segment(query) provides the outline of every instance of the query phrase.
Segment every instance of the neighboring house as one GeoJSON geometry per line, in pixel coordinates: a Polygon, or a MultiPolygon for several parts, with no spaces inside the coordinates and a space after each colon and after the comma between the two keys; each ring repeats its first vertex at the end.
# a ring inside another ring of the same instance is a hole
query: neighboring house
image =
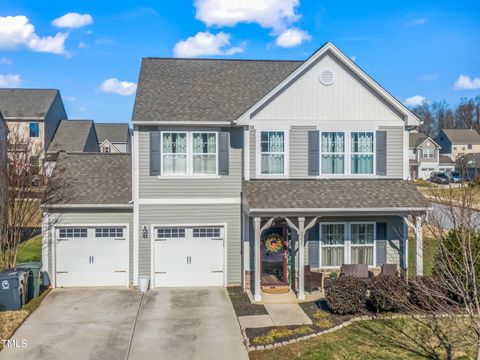
{"type": "Polygon", "coordinates": [[[131,132],[128,124],[118,123],[95,123],[96,131],[99,143],[100,151],[106,153],[131,153],[131,132]]]}
{"type": "Polygon", "coordinates": [[[0,113],[0,159],[2,163],[6,163],[7,140],[7,138],[8,130],[7,125],[3,117],[1,111],[0,113]]]}
{"type": "MultiPolygon", "coordinates": [[[[59,91],[55,89],[0,89],[0,111],[3,115],[11,132],[18,132],[20,138],[30,139],[31,143],[43,153],[48,147],[52,139],[61,120],[67,118],[63,102],[59,91]]],[[[22,144],[10,144],[11,148],[8,151],[22,151],[22,144]]]]}
{"type": "Polygon", "coordinates": [[[450,156],[454,161],[465,154],[474,153],[480,153],[480,136],[474,129],[443,129],[437,137],[436,141],[441,147],[441,153],[450,156]]]}
{"type": "Polygon", "coordinates": [[[440,146],[429,137],[421,133],[415,131],[409,132],[409,153],[410,175],[410,179],[429,179],[433,172],[445,172],[454,170],[455,164],[449,157],[440,155],[440,146]]]}
{"type": "Polygon", "coordinates": [[[456,161],[456,171],[460,173],[463,177],[471,180],[476,179],[480,176],[480,153],[470,153],[458,158],[456,161]]]}
{"type": "Polygon", "coordinates": [[[144,58],[142,63],[133,113],[132,192],[117,197],[118,188],[127,189],[125,168],[109,160],[110,155],[65,155],[65,164],[77,169],[73,175],[79,196],[51,208],[44,220],[60,219],[44,237],[44,267],[52,276],[54,286],[138,285],[138,276],[150,276],[152,287],[226,286],[239,284],[252,289],[254,300],[262,300],[261,286],[296,286],[298,276],[298,298],[303,299],[304,264],[323,272],[339,271],[341,264],[366,264],[376,272],[383,263],[395,263],[406,269],[409,260],[415,262],[418,274],[423,273],[421,222],[429,207],[415,186],[409,182],[408,128],[418,126],[418,119],[331,43],[327,43],[305,61],[176,59],[144,58]],[[415,257],[407,259],[408,225],[415,228],[415,257]],[[283,245],[277,252],[268,250],[277,239],[283,245]]]}

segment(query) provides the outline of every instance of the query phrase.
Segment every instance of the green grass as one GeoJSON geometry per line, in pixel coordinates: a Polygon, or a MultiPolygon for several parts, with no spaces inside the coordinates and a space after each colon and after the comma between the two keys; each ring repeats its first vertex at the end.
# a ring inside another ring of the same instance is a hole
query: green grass
{"type": "MultiPolygon", "coordinates": [[[[370,359],[441,359],[446,358],[445,349],[438,337],[428,328],[412,320],[399,319],[395,320],[383,320],[361,321],[332,333],[321,335],[312,339],[270,350],[250,352],[250,360],[276,360],[291,359],[314,360],[347,359],[351,360],[370,359]]],[[[459,320],[450,319],[444,328],[450,337],[450,330],[455,322],[460,327],[455,329],[450,339],[454,344],[452,358],[457,359],[467,359],[474,358],[474,348],[466,344],[459,333],[462,325],[459,320]]]]}
{"type": "Polygon", "coordinates": [[[17,263],[30,262],[40,262],[41,260],[42,236],[37,236],[20,244],[19,247],[17,257],[17,263]]]}
{"type": "MultiPolygon", "coordinates": [[[[438,240],[431,238],[423,238],[423,255],[424,275],[431,275],[432,273],[435,255],[438,247],[438,240]]],[[[412,237],[409,238],[408,253],[408,272],[411,276],[416,274],[415,267],[415,239],[412,237]]]]}

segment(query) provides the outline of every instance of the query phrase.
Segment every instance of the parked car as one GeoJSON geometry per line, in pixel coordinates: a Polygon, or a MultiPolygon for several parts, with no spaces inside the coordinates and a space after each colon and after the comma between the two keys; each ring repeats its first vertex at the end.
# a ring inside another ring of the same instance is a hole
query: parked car
{"type": "Polygon", "coordinates": [[[439,184],[449,184],[450,182],[448,175],[444,173],[436,173],[432,175],[431,180],[433,182],[439,184]]]}
{"type": "Polygon", "coordinates": [[[459,172],[449,172],[448,174],[447,172],[450,182],[453,183],[461,183],[463,180],[459,172]]]}

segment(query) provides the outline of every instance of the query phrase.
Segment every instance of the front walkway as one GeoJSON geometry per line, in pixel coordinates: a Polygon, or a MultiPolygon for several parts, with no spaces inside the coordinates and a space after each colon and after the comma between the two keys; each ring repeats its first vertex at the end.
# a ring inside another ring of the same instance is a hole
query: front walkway
{"type": "Polygon", "coordinates": [[[242,329],[251,328],[257,328],[277,326],[306,325],[312,324],[311,320],[298,304],[264,304],[265,308],[269,315],[261,315],[239,316],[239,321],[242,329]]]}

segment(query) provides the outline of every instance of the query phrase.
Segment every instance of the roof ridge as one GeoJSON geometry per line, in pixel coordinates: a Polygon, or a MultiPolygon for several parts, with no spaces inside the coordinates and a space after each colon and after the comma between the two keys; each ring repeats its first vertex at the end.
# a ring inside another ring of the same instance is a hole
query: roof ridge
{"type": "Polygon", "coordinates": [[[243,62],[302,62],[302,63],[306,60],[299,60],[277,59],[236,59],[228,58],[230,59],[210,58],[182,58],[162,57],[143,57],[142,60],[144,59],[155,60],[176,60],[199,61],[221,61],[236,62],[234,61],[243,62]]]}

